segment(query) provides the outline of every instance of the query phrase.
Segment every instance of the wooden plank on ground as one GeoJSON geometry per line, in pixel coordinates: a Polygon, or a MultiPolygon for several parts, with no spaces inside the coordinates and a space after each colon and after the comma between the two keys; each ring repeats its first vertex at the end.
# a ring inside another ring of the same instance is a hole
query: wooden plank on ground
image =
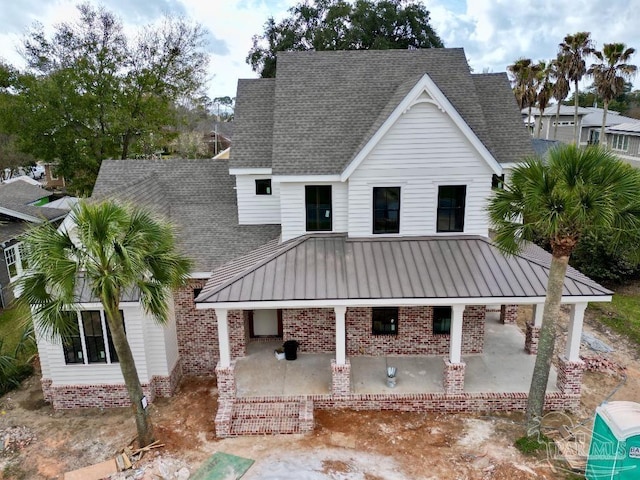
{"type": "Polygon", "coordinates": [[[572,470],[579,472],[584,472],[586,468],[587,456],[585,453],[585,444],[581,442],[557,439],[555,442],[560,452],[569,465],[572,470]]]}
{"type": "Polygon", "coordinates": [[[117,464],[115,459],[111,459],[106,461],[80,469],[65,473],[63,478],[66,480],[100,480],[118,472],[117,464]]]}

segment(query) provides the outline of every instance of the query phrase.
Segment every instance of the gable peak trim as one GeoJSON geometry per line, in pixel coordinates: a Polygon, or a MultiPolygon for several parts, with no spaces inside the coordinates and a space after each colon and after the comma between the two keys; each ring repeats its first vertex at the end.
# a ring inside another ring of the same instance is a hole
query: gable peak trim
{"type": "Polygon", "coordinates": [[[387,133],[401,116],[418,103],[429,103],[433,104],[450,118],[489,166],[495,174],[502,175],[502,168],[500,164],[493,156],[488,149],[457,111],[429,75],[425,73],[388,117],[377,131],[356,155],[343,171],[341,175],[341,181],[346,181],[387,133]],[[423,93],[426,93],[430,100],[423,97],[423,93]]]}

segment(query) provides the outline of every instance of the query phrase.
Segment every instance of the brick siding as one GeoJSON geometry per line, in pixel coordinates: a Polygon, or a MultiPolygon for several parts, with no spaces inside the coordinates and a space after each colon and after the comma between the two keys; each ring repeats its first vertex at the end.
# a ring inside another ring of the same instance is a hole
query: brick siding
{"type": "MultiPolygon", "coordinates": [[[[62,385],[58,386],[53,385],[50,380],[43,380],[43,388],[45,399],[51,402],[54,409],[67,409],[96,407],[103,408],[125,407],[131,405],[125,384],[62,385]],[[45,381],[48,385],[45,391],[45,381]]],[[[156,397],[167,397],[173,394],[182,376],[182,369],[179,361],[169,376],[154,376],[149,383],[142,384],[143,392],[149,402],[153,402],[156,397]]]]}
{"type": "Polygon", "coordinates": [[[311,309],[286,309],[282,311],[283,331],[283,341],[294,340],[299,343],[299,353],[329,353],[335,351],[335,314],[333,308],[313,308],[311,309]]]}

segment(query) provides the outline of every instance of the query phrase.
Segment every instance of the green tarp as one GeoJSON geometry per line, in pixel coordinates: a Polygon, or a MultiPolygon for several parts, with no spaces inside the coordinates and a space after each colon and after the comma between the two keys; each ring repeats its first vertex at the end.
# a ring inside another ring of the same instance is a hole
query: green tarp
{"type": "Polygon", "coordinates": [[[222,452],[218,452],[205,461],[194,475],[189,478],[192,480],[217,480],[240,479],[248,470],[254,462],[254,460],[244,458],[228,454],[222,452]]]}

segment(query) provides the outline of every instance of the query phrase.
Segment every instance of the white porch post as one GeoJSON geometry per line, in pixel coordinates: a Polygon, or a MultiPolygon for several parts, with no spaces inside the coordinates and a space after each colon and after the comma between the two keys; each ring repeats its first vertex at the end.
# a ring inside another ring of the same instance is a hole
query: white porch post
{"type": "Polygon", "coordinates": [[[566,358],[571,362],[575,362],[580,360],[579,355],[584,315],[587,306],[586,302],[572,304],[571,309],[570,320],[566,348],[566,358]]]}
{"type": "Polygon", "coordinates": [[[346,361],[346,324],[345,320],[346,312],[346,307],[342,306],[334,306],[336,325],[336,365],[345,365],[346,361]]]}
{"type": "Polygon", "coordinates": [[[217,317],[218,337],[219,343],[220,365],[222,367],[229,367],[231,363],[230,344],[228,322],[227,318],[228,310],[226,309],[215,309],[216,319],[217,317]]]}
{"type": "Polygon", "coordinates": [[[542,326],[542,321],[544,308],[544,304],[537,304],[533,305],[533,326],[539,328],[542,326]]]}
{"type": "Polygon", "coordinates": [[[461,363],[462,332],[463,314],[466,305],[452,305],[452,313],[450,337],[450,352],[449,361],[453,364],[461,363]]]}

